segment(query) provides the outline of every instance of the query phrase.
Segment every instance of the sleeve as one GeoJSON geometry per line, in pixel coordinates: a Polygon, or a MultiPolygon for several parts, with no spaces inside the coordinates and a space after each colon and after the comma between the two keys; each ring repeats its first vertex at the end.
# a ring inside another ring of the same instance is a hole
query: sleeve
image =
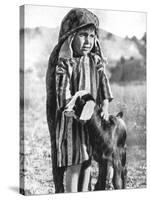
{"type": "Polygon", "coordinates": [[[58,65],[56,67],[56,94],[57,104],[57,108],[60,109],[60,108],[65,106],[68,101],[71,97],[70,86],[70,78],[68,69],[68,65],[66,64],[64,60],[60,60],[58,63],[58,65]]]}
{"type": "Polygon", "coordinates": [[[109,82],[109,81],[104,70],[104,68],[102,68],[98,71],[99,75],[99,84],[98,91],[99,101],[101,104],[104,99],[108,99],[110,103],[111,100],[112,102],[113,97],[109,82]]]}

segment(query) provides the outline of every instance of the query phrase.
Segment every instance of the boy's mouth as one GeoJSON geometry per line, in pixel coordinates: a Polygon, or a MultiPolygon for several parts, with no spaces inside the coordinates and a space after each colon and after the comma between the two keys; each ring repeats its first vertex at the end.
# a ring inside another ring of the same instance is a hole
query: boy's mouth
{"type": "Polygon", "coordinates": [[[90,47],[88,47],[84,46],[83,48],[82,46],[82,50],[86,51],[90,50],[90,47]]]}

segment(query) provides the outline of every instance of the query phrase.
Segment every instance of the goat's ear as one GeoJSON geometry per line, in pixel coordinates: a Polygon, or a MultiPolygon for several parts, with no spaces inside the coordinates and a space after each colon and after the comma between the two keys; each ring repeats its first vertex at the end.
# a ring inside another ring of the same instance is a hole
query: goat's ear
{"type": "Polygon", "coordinates": [[[83,109],[80,116],[80,120],[84,120],[82,121],[89,120],[91,118],[94,112],[95,102],[91,100],[89,101],[87,101],[83,108],[83,109]]]}
{"type": "Polygon", "coordinates": [[[121,118],[123,117],[123,112],[122,111],[120,112],[115,116],[121,118]]]}
{"type": "Polygon", "coordinates": [[[114,124],[115,126],[116,122],[116,117],[112,115],[110,115],[109,118],[110,123],[113,125],[114,124]]]}

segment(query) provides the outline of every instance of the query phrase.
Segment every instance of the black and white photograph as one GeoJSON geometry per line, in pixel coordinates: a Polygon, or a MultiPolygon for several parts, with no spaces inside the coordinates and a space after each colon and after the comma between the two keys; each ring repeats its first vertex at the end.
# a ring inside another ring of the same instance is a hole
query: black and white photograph
{"type": "Polygon", "coordinates": [[[20,36],[20,149],[19,156],[20,168],[19,175],[20,181],[19,192],[24,195],[41,195],[59,193],[65,193],[88,192],[115,190],[142,189],[147,187],[147,127],[146,120],[147,104],[146,100],[147,96],[146,92],[147,43],[147,13],[142,11],[124,11],[104,9],[37,5],[28,5],[20,5],[20,28],[19,32],[20,36]]]}

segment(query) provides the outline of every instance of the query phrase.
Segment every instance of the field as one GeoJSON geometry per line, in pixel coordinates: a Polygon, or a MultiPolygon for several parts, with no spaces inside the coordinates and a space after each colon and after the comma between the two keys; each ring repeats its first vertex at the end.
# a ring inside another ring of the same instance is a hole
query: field
{"type": "Polygon", "coordinates": [[[129,85],[119,86],[117,85],[113,85],[112,87],[114,95],[114,101],[110,107],[110,112],[115,112],[121,110],[124,112],[124,119],[127,125],[127,153],[128,171],[127,188],[141,188],[146,186],[146,87],[145,83],[137,83],[133,84],[129,83],[129,85]]]}
{"type": "MultiPolygon", "coordinates": [[[[39,194],[45,194],[54,193],[54,188],[52,176],[51,165],[50,140],[46,118],[46,98],[45,79],[37,76],[36,71],[25,71],[25,82],[24,89],[25,93],[24,118],[24,138],[22,134],[20,137],[21,145],[20,149],[21,161],[20,159],[21,168],[20,173],[22,182],[24,179],[24,186],[26,195],[39,194]]],[[[146,86],[144,82],[142,83],[130,83],[125,85],[121,84],[120,85],[114,84],[111,85],[114,97],[114,99],[110,105],[110,113],[115,114],[121,110],[124,112],[124,119],[127,125],[128,132],[127,141],[127,164],[128,162],[127,188],[131,189],[136,188],[142,188],[146,187],[146,86]]],[[[93,186],[97,176],[97,167],[95,162],[93,162],[92,166],[93,186]]],[[[23,130],[23,118],[21,115],[21,130],[23,130]]]]}

